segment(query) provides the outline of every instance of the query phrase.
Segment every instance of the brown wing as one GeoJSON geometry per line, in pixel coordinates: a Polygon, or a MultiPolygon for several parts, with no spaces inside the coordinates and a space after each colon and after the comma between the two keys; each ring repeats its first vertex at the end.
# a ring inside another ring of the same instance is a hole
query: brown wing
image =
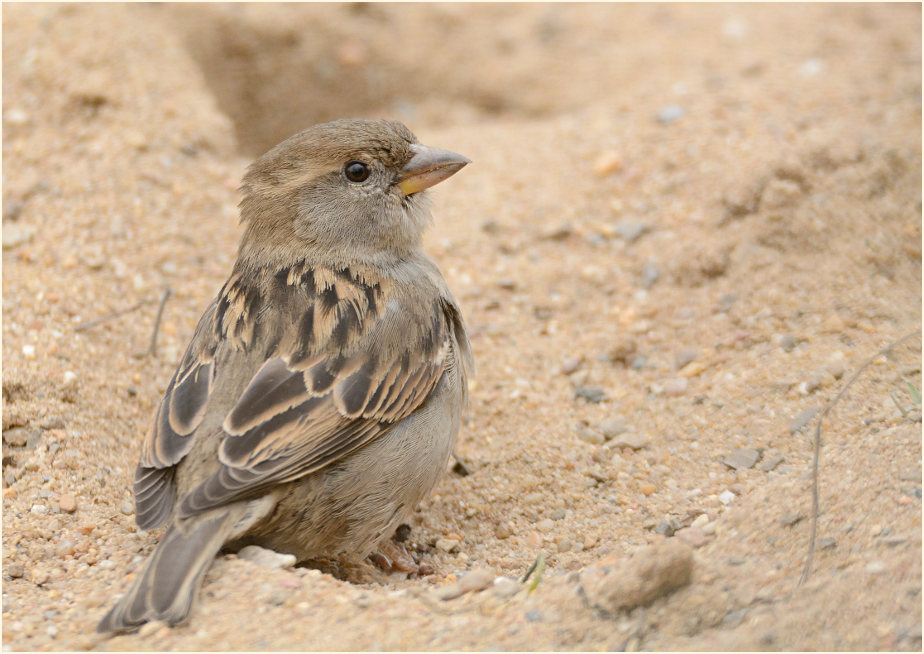
{"type": "MultiPolygon", "coordinates": [[[[436,291],[407,296],[367,271],[312,269],[305,266],[276,275],[276,286],[264,285],[277,295],[259,302],[264,307],[292,306],[282,295],[295,292],[304,300],[299,312],[283,322],[291,326],[278,337],[270,357],[260,366],[222,423],[226,434],[216,453],[221,465],[215,473],[183,498],[177,511],[181,518],[264,492],[267,487],[296,479],[331,464],[378,436],[422,405],[442,376],[453,343],[446,302],[436,291]]],[[[260,347],[260,325],[239,327],[235,322],[225,332],[251,335],[252,347],[260,347]]],[[[250,311],[255,320],[260,312],[250,311]]]]}
{"type": "Polygon", "coordinates": [[[200,321],[193,338],[179,366],[169,384],[155,416],[154,422],[144,441],[134,483],[136,507],[136,522],[144,529],[150,529],[162,524],[170,517],[175,500],[173,477],[176,465],[190,450],[193,444],[193,435],[205,416],[207,403],[212,389],[215,376],[214,356],[218,340],[212,327],[217,301],[206,310],[200,321]]]}

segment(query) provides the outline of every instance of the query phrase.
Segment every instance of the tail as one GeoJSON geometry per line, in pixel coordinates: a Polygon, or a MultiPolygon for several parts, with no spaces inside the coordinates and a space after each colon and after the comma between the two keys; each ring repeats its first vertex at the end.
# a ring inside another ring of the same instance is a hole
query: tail
{"type": "Polygon", "coordinates": [[[105,616],[97,626],[97,633],[134,630],[146,622],[162,620],[172,625],[182,622],[187,618],[205,572],[240,518],[240,511],[231,506],[180,522],[171,524],[163,538],[128,592],[105,616]]]}

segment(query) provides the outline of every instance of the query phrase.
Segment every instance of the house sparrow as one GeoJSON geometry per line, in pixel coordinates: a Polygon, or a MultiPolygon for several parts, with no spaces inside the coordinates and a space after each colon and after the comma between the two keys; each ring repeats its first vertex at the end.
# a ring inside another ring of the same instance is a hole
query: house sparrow
{"type": "Polygon", "coordinates": [[[332,555],[366,556],[391,535],[435,485],[448,463],[467,398],[466,376],[471,367],[471,353],[460,310],[434,262],[422,250],[422,233],[431,218],[424,190],[458,172],[469,160],[455,152],[424,146],[400,123],[381,120],[342,120],[313,126],[276,146],[250,165],[242,184],[241,218],[246,227],[231,276],[202,317],[162,400],[143,445],[134,483],[137,524],[145,530],[167,524],[167,531],[129,590],[97,625],[100,632],[130,630],[155,619],[174,624],[184,621],[210,562],[222,547],[254,544],[294,554],[300,560],[332,555]]]}

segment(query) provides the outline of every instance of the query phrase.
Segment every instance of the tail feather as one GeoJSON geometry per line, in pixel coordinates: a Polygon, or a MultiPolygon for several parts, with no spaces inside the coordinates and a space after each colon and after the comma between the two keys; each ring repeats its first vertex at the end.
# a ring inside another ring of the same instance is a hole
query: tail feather
{"type": "Polygon", "coordinates": [[[241,512],[233,507],[228,507],[189,520],[187,524],[172,524],[129,591],[103,618],[97,626],[97,632],[129,631],[139,627],[146,622],[161,620],[175,625],[186,619],[205,572],[221,547],[234,529],[241,512]]]}

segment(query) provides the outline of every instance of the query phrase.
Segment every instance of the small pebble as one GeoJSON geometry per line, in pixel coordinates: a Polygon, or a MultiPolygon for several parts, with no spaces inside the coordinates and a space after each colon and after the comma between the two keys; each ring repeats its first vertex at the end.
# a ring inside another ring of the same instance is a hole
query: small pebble
{"type": "Polygon", "coordinates": [[[628,428],[624,420],[616,417],[606,419],[599,423],[598,428],[606,440],[610,440],[617,436],[626,432],[628,428]]]}
{"type": "Polygon", "coordinates": [[[296,556],[286,553],[279,553],[269,549],[253,545],[242,548],[237,554],[240,559],[247,560],[265,568],[276,569],[290,568],[294,566],[296,562],[296,556]]]}
{"type": "Polygon", "coordinates": [[[566,538],[558,542],[556,546],[559,553],[562,553],[570,551],[572,547],[572,544],[570,540],[566,538]]]}
{"type": "Polygon", "coordinates": [[[676,531],[675,536],[695,548],[702,547],[706,542],[706,534],[701,529],[691,526],[676,531]]]}
{"type": "Polygon", "coordinates": [[[535,531],[531,531],[527,537],[527,546],[532,549],[540,548],[543,544],[543,539],[541,535],[535,531]]]}
{"type": "Polygon", "coordinates": [[[40,504],[36,504],[31,507],[30,512],[37,515],[45,515],[48,511],[48,507],[40,504]]]}
{"type": "Polygon", "coordinates": [[[760,470],[766,472],[772,471],[774,469],[782,462],[784,461],[784,457],[780,455],[776,455],[769,458],[760,466],[760,470]]]}
{"type": "Polygon", "coordinates": [[[752,468],[760,458],[760,451],[753,449],[737,449],[722,459],[723,463],[730,468],[738,470],[752,468]]]}
{"type": "Polygon", "coordinates": [[[675,369],[680,370],[693,361],[698,356],[699,352],[698,348],[689,347],[681,350],[675,354],[675,369]]]}
{"type": "Polygon", "coordinates": [[[492,585],[495,579],[495,575],[493,571],[485,568],[475,568],[467,573],[459,579],[458,584],[463,593],[480,591],[492,585]]]}
{"type": "Polygon", "coordinates": [[[127,500],[122,503],[120,507],[120,511],[125,515],[132,515],[134,512],[133,502],[127,500]]]}
{"type": "Polygon", "coordinates": [[[511,536],[514,532],[512,525],[508,522],[500,523],[496,526],[495,531],[495,536],[499,539],[505,539],[511,536]]]}
{"type": "Polygon", "coordinates": [[[701,528],[710,522],[709,516],[704,513],[698,516],[692,521],[691,525],[692,527],[701,528]]]}
{"type": "Polygon", "coordinates": [[[565,375],[569,375],[577,371],[580,367],[583,361],[582,357],[567,357],[561,362],[560,372],[565,375]]]}
{"type": "Polygon", "coordinates": [[[70,494],[60,495],[58,499],[58,502],[60,510],[66,513],[74,513],[77,508],[77,502],[75,496],[70,494]]]}
{"type": "Polygon", "coordinates": [[[582,398],[591,403],[599,403],[606,399],[606,394],[603,389],[596,387],[591,387],[581,386],[576,389],[575,392],[576,397],[582,398]]]}
{"type": "Polygon", "coordinates": [[[34,359],[36,354],[36,349],[34,345],[27,344],[22,347],[22,352],[23,356],[27,359],[34,359]]]}
{"type": "Polygon", "coordinates": [[[606,445],[611,448],[629,448],[636,450],[646,447],[648,438],[645,434],[637,432],[626,432],[616,436],[606,445]]]}
{"type": "Polygon", "coordinates": [[[836,545],[836,539],[832,537],[823,537],[818,539],[818,549],[823,550],[834,548],[836,545]]]}
{"type": "Polygon", "coordinates": [[[887,567],[885,563],[876,559],[875,561],[872,561],[866,565],[866,571],[871,574],[880,574],[886,571],[887,567]]]}
{"type": "Polygon", "coordinates": [[[736,497],[734,493],[729,490],[724,490],[718,497],[720,501],[723,505],[727,505],[731,503],[736,497]]]}
{"type": "Polygon", "coordinates": [[[663,385],[663,390],[666,396],[671,397],[676,397],[682,395],[687,391],[689,380],[683,376],[666,380],[663,385]]]}
{"type": "Polygon", "coordinates": [[[633,220],[623,220],[615,223],[613,227],[615,231],[621,238],[629,243],[633,242],[652,228],[649,224],[633,220]]]}
{"type": "Polygon", "coordinates": [[[4,573],[11,578],[16,579],[24,577],[24,567],[20,564],[16,563],[12,563],[4,567],[4,573]]]}
{"type": "Polygon", "coordinates": [[[800,430],[812,420],[821,409],[818,407],[810,407],[805,409],[797,415],[789,425],[789,430],[790,434],[794,434],[800,430]]]}
{"type": "Polygon", "coordinates": [[[554,522],[548,518],[541,521],[536,524],[536,529],[541,532],[546,533],[552,531],[554,528],[554,522]]]}
{"type": "Polygon", "coordinates": [[[663,124],[669,124],[684,116],[686,112],[682,106],[672,104],[663,106],[657,113],[657,121],[663,124]]]}
{"type": "Polygon", "coordinates": [[[492,592],[497,596],[501,598],[509,598],[516,594],[523,586],[517,581],[508,577],[497,577],[493,583],[492,592]]]}
{"type": "Polygon", "coordinates": [[[160,629],[168,627],[167,621],[156,621],[148,622],[141,626],[138,632],[138,636],[142,638],[147,638],[160,630],[160,629]]]}
{"type": "Polygon", "coordinates": [[[600,154],[594,164],[594,174],[599,177],[604,177],[620,171],[622,168],[622,159],[617,151],[607,151],[600,154]]]}
{"type": "Polygon", "coordinates": [[[463,591],[458,583],[452,583],[436,588],[433,592],[434,596],[441,601],[448,601],[460,597],[463,593],[463,591]]]}
{"type": "Polygon", "coordinates": [[[651,288],[656,283],[660,277],[660,269],[654,262],[648,261],[643,265],[641,276],[641,286],[647,289],[651,288]]]}
{"type": "Polygon", "coordinates": [[[791,352],[795,348],[797,343],[795,337],[789,333],[784,335],[780,336],[778,341],[779,345],[783,350],[787,352],[791,352]]]}
{"type": "Polygon", "coordinates": [[[646,497],[650,496],[655,493],[657,489],[655,485],[650,483],[646,483],[639,486],[639,492],[646,497]]]}
{"type": "Polygon", "coordinates": [[[441,550],[447,553],[452,553],[456,551],[460,543],[460,540],[451,538],[441,538],[436,541],[436,545],[437,549],[441,550]]]}
{"type": "Polygon", "coordinates": [[[599,445],[603,444],[605,440],[604,435],[594,430],[579,426],[576,430],[577,436],[583,441],[593,445],[599,445]]]}

